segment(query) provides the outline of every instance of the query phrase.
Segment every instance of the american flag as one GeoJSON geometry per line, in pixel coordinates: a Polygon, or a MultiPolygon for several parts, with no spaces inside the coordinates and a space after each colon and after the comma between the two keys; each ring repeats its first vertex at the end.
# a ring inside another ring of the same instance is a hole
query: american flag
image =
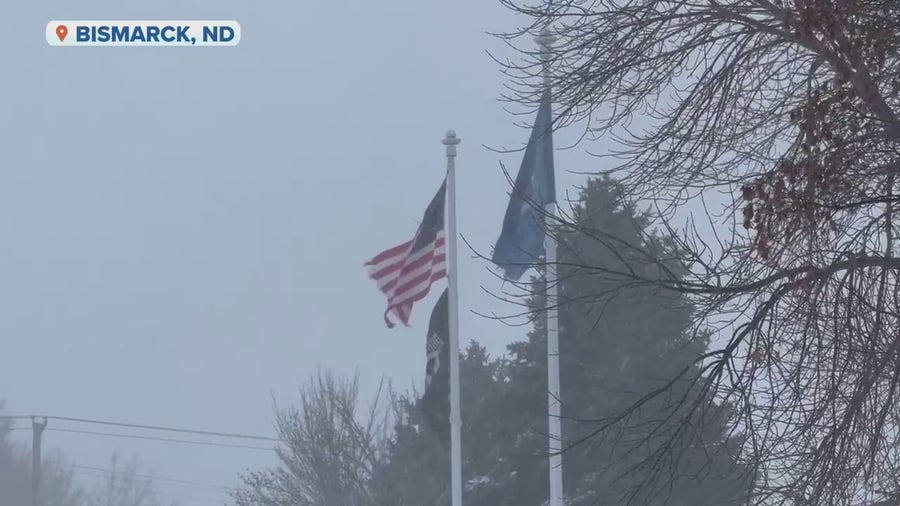
{"type": "Polygon", "coordinates": [[[366,263],[369,275],[388,299],[388,306],[384,316],[388,328],[396,326],[388,316],[392,315],[408,327],[410,315],[415,302],[424,298],[429,292],[432,284],[447,275],[444,221],[444,213],[446,184],[446,179],[427,208],[413,239],[380,253],[366,263]]]}

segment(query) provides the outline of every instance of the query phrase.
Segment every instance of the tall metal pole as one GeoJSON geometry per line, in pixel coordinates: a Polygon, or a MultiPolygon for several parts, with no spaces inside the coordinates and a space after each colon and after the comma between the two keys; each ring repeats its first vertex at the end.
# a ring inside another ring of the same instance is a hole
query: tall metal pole
{"type": "MultiPolygon", "coordinates": [[[[556,215],[556,201],[555,196],[546,208],[545,227],[548,231],[545,237],[545,262],[544,278],[546,286],[546,296],[545,300],[547,340],[548,374],[548,413],[549,469],[550,497],[549,506],[563,506],[563,500],[561,407],[560,402],[560,381],[558,319],[557,243],[555,235],[548,230],[556,215]]],[[[552,55],[552,44],[556,40],[549,28],[545,27],[534,41],[540,46],[543,69],[543,84],[545,91],[552,87],[549,66],[552,55]]]]}
{"type": "Polygon", "coordinates": [[[461,450],[461,433],[459,359],[458,312],[458,280],[457,255],[455,165],[456,147],[461,141],[453,130],[449,130],[442,142],[446,146],[447,168],[447,185],[446,189],[447,213],[447,244],[448,284],[448,307],[450,384],[451,464],[451,488],[452,506],[462,506],[461,450]]]}
{"type": "Polygon", "coordinates": [[[41,476],[41,446],[42,434],[48,423],[47,419],[42,418],[40,423],[37,418],[32,418],[33,428],[32,466],[31,484],[32,486],[32,506],[39,506],[42,504],[39,497],[41,476]]]}

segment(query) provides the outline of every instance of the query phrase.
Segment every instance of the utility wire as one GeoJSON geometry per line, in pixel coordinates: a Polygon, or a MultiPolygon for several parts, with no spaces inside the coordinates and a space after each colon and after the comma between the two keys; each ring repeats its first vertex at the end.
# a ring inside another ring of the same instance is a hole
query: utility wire
{"type": "MultiPolygon", "coordinates": [[[[159,486],[183,487],[187,491],[206,493],[227,493],[238,488],[192,482],[170,478],[151,477],[147,479],[151,486],[152,495],[173,497],[180,502],[186,500],[222,504],[222,498],[200,497],[187,497],[173,490],[157,490],[159,486]]],[[[111,474],[130,474],[124,472],[81,466],[77,470],[70,467],[57,467],[61,471],[69,471],[83,478],[91,478],[99,480],[109,480],[111,474]]],[[[0,469],[0,474],[20,474],[20,470],[10,469],[0,469]]]]}
{"type": "Polygon", "coordinates": [[[257,446],[233,444],[209,442],[181,439],[163,438],[148,436],[133,435],[103,432],[89,431],[48,427],[46,430],[50,431],[112,437],[177,443],[232,448],[249,449],[265,451],[273,451],[272,447],[257,446]]]}
{"type": "MultiPolygon", "coordinates": [[[[264,451],[273,451],[274,447],[257,446],[233,444],[209,442],[183,439],[163,438],[148,436],[102,432],[57,428],[47,427],[46,431],[70,433],[101,436],[122,438],[144,440],[208,446],[229,448],[250,449],[264,451]]],[[[32,427],[9,427],[7,431],[32,430],[32,427]]]]}
{"type": "Polygon", "coordinates": [[[188,429],[149,425],[114,422],[79,418],[50,416],[45,418],[63,421],[104,425],[151,430],[174,432],[221,437],[242,439],[280,442],[280,439],[265,436],[249,435],[188,429]]]}
{"type": "Polygon", "coordinates": [[[102,425],[149,430],[172,432],[220,437],[277,442],[282,442],[281,439],[263,436],[209,431],[140,424],[136,424],[68,417],[46,416],[0,416],[0,420],[5,419],[11,420],[20,419],[42,418],[53,420],[102,425]]]}
{"type": "MultiPolygon", "coordinates": [[[[87,419],[68,417],[40,416],[23,415],[0,415],[0,420],[19,420],[40,418],[79,423],[95,424],[131,428],[192,434],[220,437],[280,442],[280,439],[262,436],[188,429],[139,424],[134,424],[87,419]]],[[[208,491],[230,492],[237,488],[178,479],[131,472],[123,470],[116,470],[76,464],[48,463],[47,464],[64,469],[68,468],[83,473],[101,473],[101,475],[93,474],[97,478],[117,474],[146,479],[161,485],[169,484],[183,486],[197,490],[204,489],[208,491]]],[[[271,451],[272,447],[253,446],[155,437],[48,427],[50,431],[76,433],[91,435],[126,438],[233,448],[253,449],[271,451]]],[[[6,430],[30,430],[32,427],[10,427],[6,430]]],[[[218,499],[206,498],[195,498],[195,500],[218,502],[218,499]]]]}
{"type": "MultiPolygon", "coordinates": [[[[163,497],[168,497],[176,499],[178,503],[188,502],[192,504],[197,502],[212,503],[222,505],[225,500],[221,497],[216,498],[208,497],[186,496],[181,490],[188,492],[196,492],[208,494],[222,493],[226,494],[230,491],[223,486],[200,484],[196,485],[181,483],[185,480],[177,480],[173,483],[169,483],[155,476],[152,480],[147,480],[150,485],[149,491],[158,498],[163,497]],[[160,490],[160,486],[174,487],[160,490]]],[[[123,472],[108,470],[96,471],[88,469],[75,469],[69,468],[68,470],[83,479],[88,478],[95,480],[109,480],[112,474],[123,474],[123,472]]]]}
{"type": "Polygon", "coordinates": [[[123,470],[116,470],[90,466],[76,465],[69,466],[75,469],[90,471],[101,473],[108,476],[114,474],[134,477],[148,480],[152,483],[157,482],[166,482],[194,487],[219,490],[220,491],[230,491],[236,489],[233,487],[229,487],[179,479],[142,474],[123,470]]]}
{"type": "Polygon", "coordinates": [[[145,480],[148,485],[157,486],[164,485],[183,487],[190,489],[223,492],[229,492],[238,490],[238,487],[233,487],[180,479],[155,475],[138,473],[124,469],[113,469],[101,467],[76,464],[68,464],[64,462],[47,462],[46,464],[61,471],[74,471],[89,477],[108,479],[112,476],[123,476],[137,478],[145,480]]]}

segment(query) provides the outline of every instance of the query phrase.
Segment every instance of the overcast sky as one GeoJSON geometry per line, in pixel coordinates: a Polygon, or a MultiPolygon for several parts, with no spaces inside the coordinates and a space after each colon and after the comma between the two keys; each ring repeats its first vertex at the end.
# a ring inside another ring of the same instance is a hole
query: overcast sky
{"type": "MultiPolygon", "coordinates": [[[[513,55],[485,32],[505,30],[523,22],[494,1],[468,0],[439,4],[417,0],[281,2],[171,0],[146,2],[48,0],[11,3],[3,17],[0,140],[0,389],[8,414],[41,414],[273,436],[272,398],[285,406],[295,401],[297,389],[320,366],[348,376],[359,370],[367,396],[382,375],[403,389],[423,383],[425,326],[443,282],[414,311],[411,329],[386,330],[382,318],[386,301],[366,276],[362,263],[380,250],[409,239],[441,180],[446,161],[441,140],[449,127],[458,132],[459,233],[486,255],[499,233],[508,186],[498,164],[517,170],[521,154],[498,155],[482,146],[518,148],[528,135],[498,100],[506,80],[485,50],[513,55]],[[235,19],[243,26],[240,46],[213,48],[68,48],[47,46],[43,30],[50,19],[235,19]]],[[[106,467],[113,450],[138,454],[150,474],[207,485],[235,485],[238,472],[275,463],[271,452],[139,441],[47,431],[44,444],[85,466],[106,467]]],[[[496,353],[526,331],[468,314],[514,311],[483,292],[500,288],[485,264],[464,251],[460,262],[461,340],[478,339],[496,353]]],[[[582,147],[557,154],[558,188],[563,192],[583,179],[565,172],[598,168],[582,147]]],[[[225,497],[220,490],[158,482],[162,497],[200,506],[225,497]]],[[[115,431],[109,428],[51,421],[50,428],[115,431]]],[[[85,484],[96,478],[76,471],[85,484]]]]}

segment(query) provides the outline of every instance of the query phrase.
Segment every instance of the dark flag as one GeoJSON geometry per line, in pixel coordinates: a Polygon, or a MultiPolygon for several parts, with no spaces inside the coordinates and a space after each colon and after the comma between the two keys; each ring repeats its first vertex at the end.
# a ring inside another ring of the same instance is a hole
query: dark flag
{"type": "Polygon", "coordinates": [[[390,329],[396,325],[387,317],[392,314],[407,327],[414,303],[427,295],[433,283],[447,275],[444,221],[446,179],[427,208],[413,239],[380,253],[366,263],[370,278],[376,281],[378,287],[388,299],[388,306],[385,315],[385,322],[390,329]]]}
{"type": "Polygon", "coordinates": [[[421,404],[424,416],[431,428],[443,438],[449,438],[450,397],[449,366],[450,350],[448,316],[448,291],[446,287],[434,308],[430,319],[426,343],[426,371],[425,390],[421,400],[421,404]]]}
{"type": "Polygon", "coordinates": [[[492,261],[502,269],[506,279],[516,281],[545,254],[544,242],[543,208],[556,200],[553,154],[551,107],[550,92],[544,92],[538,112],[510,198],[504,219],[501,234],[494,248],[492,261]]]}

